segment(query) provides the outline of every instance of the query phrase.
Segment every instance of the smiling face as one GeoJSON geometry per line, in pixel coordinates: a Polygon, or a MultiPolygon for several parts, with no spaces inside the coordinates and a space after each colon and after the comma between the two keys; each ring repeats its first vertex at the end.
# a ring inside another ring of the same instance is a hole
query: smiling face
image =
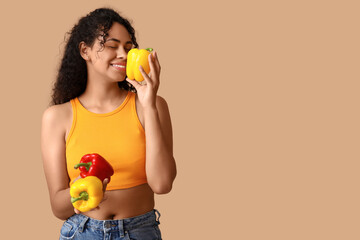
{"type": "Polygon", "coordinates": [[[127,54],[133,47],[130,35],[124,26],[116,22],[114,22],[112,26],[108,32],[108,36],[106,37],[104,45],[102,46],[100,41],[102,37],[100,36],[95,42],[92,48],[84,45],[80,45],[82,57],[86,60],[89,76],[90,77],[103,78],[107,80],[119,82],[124,80],[126,76],[126,70],[127,54]]]}

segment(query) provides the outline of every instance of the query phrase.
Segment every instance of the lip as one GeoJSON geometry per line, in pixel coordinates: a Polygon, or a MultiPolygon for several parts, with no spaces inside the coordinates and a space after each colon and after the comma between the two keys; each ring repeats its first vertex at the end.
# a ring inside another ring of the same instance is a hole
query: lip
{"type": "Polygon", "coordinates": [[[116,69],[120,71],[126,72],[126,63],[122,62],[118,62],[120,63],[111,63],[110,65],[116,69]],[[121,67],[115,66],[113,65],[119,65],[123,67],[121,67]]]}
{"type": "Polygon", "coordinates": [[[126,66],[126,62],[116,62],[112,63],[109,64],[113,65],[119,65],[126,66]]]}

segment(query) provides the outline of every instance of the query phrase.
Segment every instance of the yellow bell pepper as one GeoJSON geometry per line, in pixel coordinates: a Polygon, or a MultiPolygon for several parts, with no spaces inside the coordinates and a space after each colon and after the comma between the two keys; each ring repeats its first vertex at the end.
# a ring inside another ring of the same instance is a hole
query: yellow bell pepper
{"type": "Polygon", "coordinates": [[[144,79],[139,69],[140,64],[141,65],[146,73],[149,74],[150,70],[148,59],[149,54],[151,53],[153,49],[152,48],[142,49],[141,49],[134,48],[129,51],[127,58],[126,74],[129,79],[134,80],[134,79],[139,82],[143,81],[144,79]]]}
{"type": "Polygon", "coordinates": [[[92,209],[97,207],[101,201],[103,197],[103,184],[100,179],[94,176],[86,176],[88,177],[78,179],[75,183],[72,184],[70,188],[71,202],[75,208],[82,212],[86,212],[92,209]]]}

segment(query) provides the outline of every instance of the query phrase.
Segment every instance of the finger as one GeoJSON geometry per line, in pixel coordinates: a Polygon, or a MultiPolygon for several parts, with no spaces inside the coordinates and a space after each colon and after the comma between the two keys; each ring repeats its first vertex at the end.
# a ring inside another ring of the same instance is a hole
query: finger
{"type": "Polygon", "coordinates": [[[158,77],[157,78],[158,74],[158,70],[156,65],[155,64],[155,59],[153,53],[150,53],[148,57],[148,61],[150,66],[150,76],[152,77],[150,77],[152,81],[156,81],[158,77]]]}
{"type": "Polygon", "coordinates": [[[155,64],[155,60],[156,62],[154,52],[153,52],[151,53],[150,53],[148,57],[150,68],[152,70],[156,70],[154,71],[158,70],[154,67],[156,67],[155,64]]]}
{"type": "Polygon", "coordinates": [[[156,87],[157,88],[160,83],[159,74],[160,76],[160,67],[159,63],[157,59],[157,53],[154,51],[155,52],[151,54],[153,55],[152,58],[153,58],[152,65],[152,69],[156,70],[154,72],[153,70],[154,76],[152,74],[152,78],[151,78],[156,87]]]}
{"type": "Polygon", "coordinates": [[[109,179],[107,178],[106,177],[103,181],[103,183],[105,186],[109,183],[109,179]]]}
{"type": "Polygon", "coordinates": [[[78,209],[74,208],[74,212],[77,214],[80,214],[81,213],[78,209]]]}
{"type": "Polygon", "coordinates": [[[81,176],[80,175],[72,181],[71,184],[73,184],[79,179],[81,179],[81,176]]]}
{"type": "Polygon", "coordinates": [[[156,51],[154,51],[154,54],[155,64],[158,70],[158,75],[160,73],[161,67],[159,61],[158,56],[156,51]]]}
{"type": "Polygon", "coordinates": [[[141,88],[141,84],[138,84],[140,83],[134,80],[131,80],[127,78],[126,77],[126,81],[127,81],[132,84],[135,88],[137,91],[140,86],[141,88]]]}
{"type": "Polygon", "coordinates": [[[152,81],[148,75],[146,73],[141,65],[139,67],[140,72],[142,75],[146,84],[144,85],[152,85],[152,81]]]}
{"type": "Polygon", "coordinates": [[[103,191],[105,191],[108,183],[109,183],[109,179],[107,178],[105,178],[103,182],[103,191]]]}

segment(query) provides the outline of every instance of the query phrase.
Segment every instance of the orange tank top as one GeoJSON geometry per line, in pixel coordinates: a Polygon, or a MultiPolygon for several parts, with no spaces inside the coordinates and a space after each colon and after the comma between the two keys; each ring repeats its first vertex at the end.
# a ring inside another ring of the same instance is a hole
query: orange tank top
{"type": "Polygon", "coordinates": [[[73,116],[72,125],[66,141],[66,157],[67,169],[70,179],[70,183],[79,176],[79,169],[74,169],[74,165],[78,163],[83,155],[91,153],[97,153],[104,157],[114,168],[114,174],[111,178],[110,182],[107,186],[107,190],[111,190],[128,188],[147,183],[145,168],[145,158],[146,154],[145,141],[145,132],[139,120],[136,112],[135,99],[136,93],[128,91],[127,95],[123,103],[117,108],[111,112],[100,114],[91,112],[84,107],[77,98],[70,100],[72,106],[73,116]]]}

